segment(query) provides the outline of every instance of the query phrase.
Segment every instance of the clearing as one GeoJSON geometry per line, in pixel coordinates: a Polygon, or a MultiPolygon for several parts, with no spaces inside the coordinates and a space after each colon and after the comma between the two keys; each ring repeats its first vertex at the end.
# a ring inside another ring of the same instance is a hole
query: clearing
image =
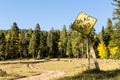
{"type": "MultiPolygon", "coordinates": [[[[66,59],[62,59],[59,61],[56,60],[58,59],[51,59],[50,61],[42,60],[35,60],[31,59],[29,60],[17,60],[5,61],[1,61],[0,64],[0,69],[2,69],[2,70],[7,72],[7,75],[5,76],[0,77],[0,80],[16,79],[17,80],[48,80],[53,79],[51,80],[55,79],[65,76],[73,76],[73,75],[83,71],[87,69],[86,63],[87,65],[87,59],[70,59],[72,60],[66,59]]],[[[98,59],[98,62],[100,66],[101,71],[102,70],[107,70],[120,69],[120,60],[105,59],[101,60],[103,59],[98,59]]],[[[94,63],[93,65],[93,60],[91,60],[91,68],[95,68],[94,63]]]]}

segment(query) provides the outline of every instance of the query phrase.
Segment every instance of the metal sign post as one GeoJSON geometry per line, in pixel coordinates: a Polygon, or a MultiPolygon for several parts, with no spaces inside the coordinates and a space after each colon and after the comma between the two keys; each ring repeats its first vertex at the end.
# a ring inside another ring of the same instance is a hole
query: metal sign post
{"type": "Polygon", "coordinates": [[[73,24],[71,28],[75,30],[80,32],[87,37],[87,51],[88,65],[88,70],[90,67],[90,59],[89,48],[90,50],[90,51],[92,54],[94,61],[95,66],[97,70],[100,70],[99,65],[98,65],[95,53],[93,47],[91,43],[91,39],[89,35],[93,27],[97,20],[97,19],[82,12],[80,12],[73,24]]]}

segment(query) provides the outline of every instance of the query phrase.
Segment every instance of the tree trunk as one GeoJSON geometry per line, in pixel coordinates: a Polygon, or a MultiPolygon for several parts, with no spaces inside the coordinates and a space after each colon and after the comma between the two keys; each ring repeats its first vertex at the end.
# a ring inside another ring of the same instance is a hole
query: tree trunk
{"type": "Polygon", "coordinates": [[[90,68],[90,58],[89,49],[90,39],[88,35],[87,38],[87,45],[86,43],[87,47],[87,55],[88,63],[87,66],[89,70],[90,68]]]}
{"type": "Polygon", "coordinates": [[[90,48],[90,53],[91,53],[93,58],[96,69],[97,70],[101,71],[100,70],[99,65],[97,61],[96,57],[93,46],[92,45],[90,36],[87,36],[87,51],[88,63],[88,70],[90,67],[90,57],[89,50],[90,48]]]}
{"type": "Polygon", "coordinates": [[[97,61],[94,49],[92,45],[91,38],[92,37],[88,37],[89,43],[90,52],[92,55],[96,69],[96,70],[100,71],[99,65],[97,61]]]}
{"type": "Polygon", "coordinates": [[[99,65],[97,61],[96,57],[93,46],[91,44],[90,46],[90,52],[92,55],[96,69],[100,71],[99,65]]]}

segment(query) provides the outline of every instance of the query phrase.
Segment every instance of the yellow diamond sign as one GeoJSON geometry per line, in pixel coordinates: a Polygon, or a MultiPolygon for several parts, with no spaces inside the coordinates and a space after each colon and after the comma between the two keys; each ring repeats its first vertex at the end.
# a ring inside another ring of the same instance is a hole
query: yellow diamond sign
{"type": "Polygon", "coordinates": [[[97,20],[97,19],[82,12],[80,12],[73,24],[72,27],[73,29],[78,31],[82,33],[83,34],[88,35],[91,31],[93,27],[97,20]]]}

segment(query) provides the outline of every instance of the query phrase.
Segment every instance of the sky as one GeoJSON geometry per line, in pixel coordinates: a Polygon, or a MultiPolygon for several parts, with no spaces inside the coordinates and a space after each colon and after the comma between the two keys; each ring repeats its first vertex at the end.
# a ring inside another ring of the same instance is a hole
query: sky
{"type": "Polygon", "coordinates": [[[30,29],[30,28],[34,29],[36,24],[39,23],[41,28],[41,30],[47,30],[47,31],[51,30],[51,28],[62,30],[64,24],[65,25],[68,30],[69,25],[74,22],[74,21],[79,13],[81,11],[87,14],[96,18],[97,18],[97,21],[94,27],[96,31],[96,32],[100,32],[102,27],[107,25],[107,20],[108,18],[112,18],[114,7],[112,4],[113,2],[113,0],[0,0],[0,29],[5,30],[10,29],[14,21],[15,22],[16,22],[19,28],[22,29],[30,29]]]}

